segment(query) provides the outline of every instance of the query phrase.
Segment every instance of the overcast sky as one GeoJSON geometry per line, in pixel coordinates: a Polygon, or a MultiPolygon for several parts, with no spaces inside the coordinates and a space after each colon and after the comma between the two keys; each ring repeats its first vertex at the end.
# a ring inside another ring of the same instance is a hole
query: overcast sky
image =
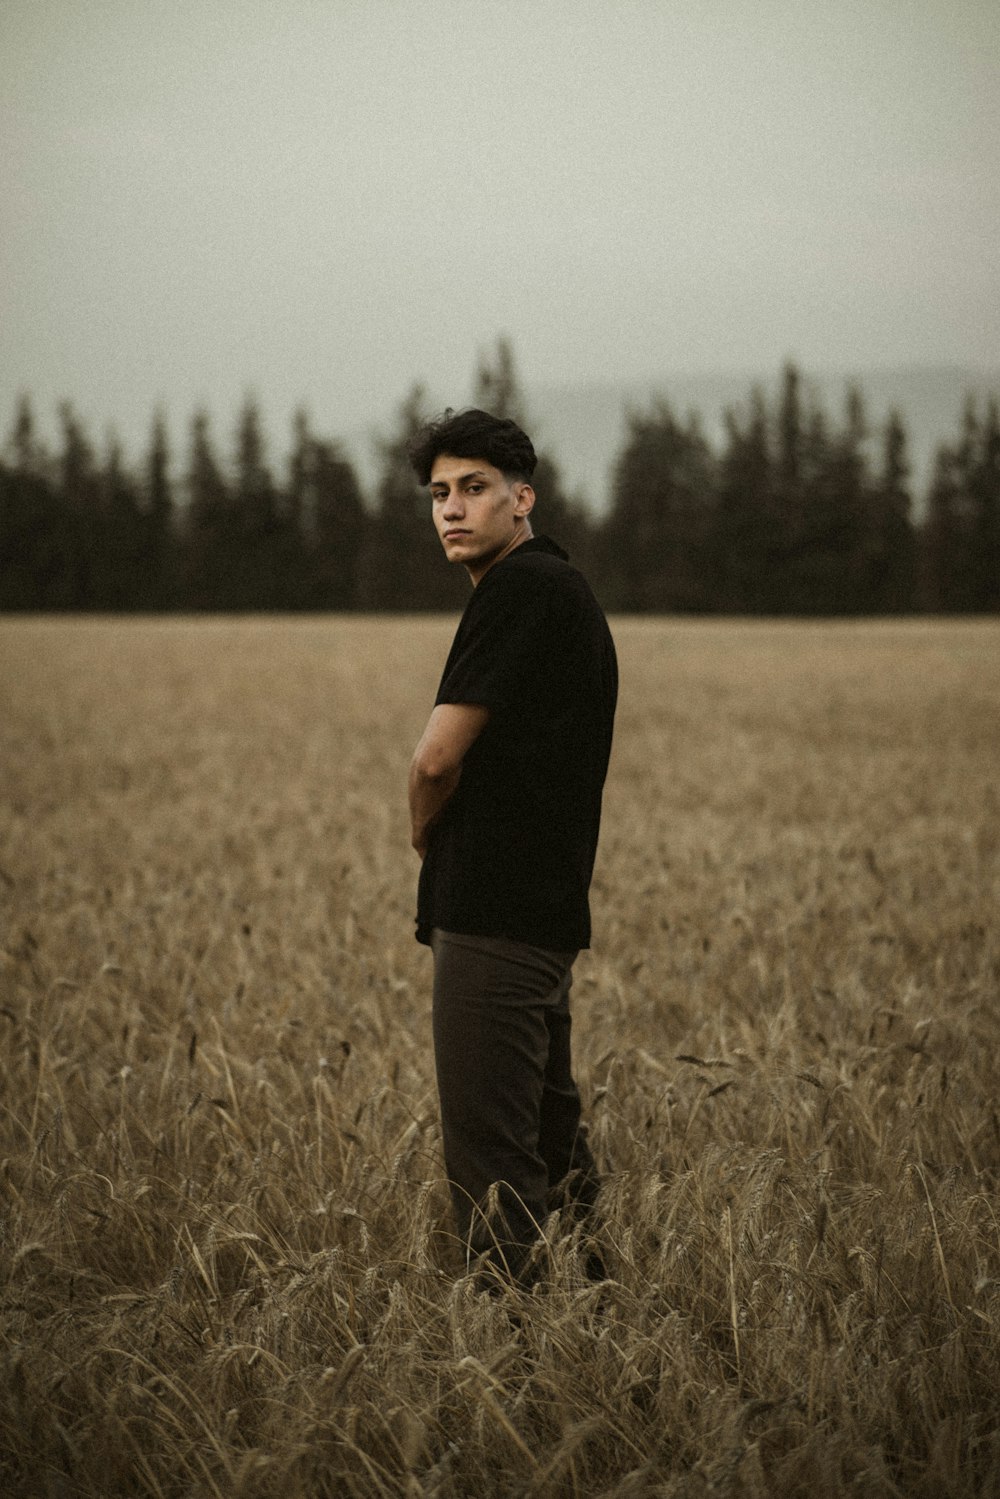
{"type": "Polygon", "coordinates": [[[303,399],[324,433],[385,420],[418,377],[442,400],[465,401],[477,352],[509,333],[526,382],[580,382],[716,369],[774,370],[789,355],[811,370],[944,362],[995,367],[1000,359],[1000,4],[992,0],[305,0],[2,0],[0,7],[0,422],[8,429],[18,390],[30,390],[42,411],[69,396],[99,434],[110,419],[132,440],[163,401],[178,442],[195,402],[205,400],[225,431],[245,390],[257,391],[272,429],[303,399]]]}

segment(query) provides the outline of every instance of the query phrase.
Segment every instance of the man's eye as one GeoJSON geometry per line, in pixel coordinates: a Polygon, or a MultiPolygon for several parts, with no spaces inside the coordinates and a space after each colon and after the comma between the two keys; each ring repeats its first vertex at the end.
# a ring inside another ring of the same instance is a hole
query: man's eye
{"type": "Polygon", "coordinates": [[[469,485],[467,492],[471,494],[477,494],[482,492],[484,486],[480,484],[469,485]]]}

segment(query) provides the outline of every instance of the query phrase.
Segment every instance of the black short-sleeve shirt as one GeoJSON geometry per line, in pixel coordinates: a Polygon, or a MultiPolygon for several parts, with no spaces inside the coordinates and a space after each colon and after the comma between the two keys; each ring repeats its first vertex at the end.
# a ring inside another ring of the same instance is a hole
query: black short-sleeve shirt
{"type": "Polygon", "coordinates": [[[585,579],[548,537],[530,538],[484,574],[467,604],[447,660],[435,703],[477,703],[491,710],[487,725],[466,755],[457,789],[432,833],[418,884],[417,939],[427,942],[434,927],[471,935],[500,936],[562,951],[590,946],[589,888],[598,840],[602,793],[609,758],[618,681],[614,645],[604,615],[585,579]]]}

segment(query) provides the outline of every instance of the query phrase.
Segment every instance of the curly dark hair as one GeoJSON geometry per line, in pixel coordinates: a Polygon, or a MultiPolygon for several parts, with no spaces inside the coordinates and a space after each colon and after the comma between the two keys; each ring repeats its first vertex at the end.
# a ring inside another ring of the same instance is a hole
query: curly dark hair
{"type": "Polygon", "coordinates": [[[482,410],[471,408],[458,412],[449,408],[424,427],[408,446],[409,457],[421,485],[429,484],[434,461],[442,454],[458,457],[483,459],[501,471],[509,481],[529,482],[536,464],[536,454],[531,440],[513,420],[496,417],[482,410]]]}

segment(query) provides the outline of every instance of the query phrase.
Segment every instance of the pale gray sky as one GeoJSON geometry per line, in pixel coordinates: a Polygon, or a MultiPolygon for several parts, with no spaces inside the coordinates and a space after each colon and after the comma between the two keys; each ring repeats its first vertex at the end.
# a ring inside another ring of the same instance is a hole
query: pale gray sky
{"type": "Polygon", "coordinates": [[[386,419],[417,377],[443,400],[465,401],[477,353],[506,331],[528,382],[617,380],[712,368],[772,371],[789,355],[813,370],[921,362],[997,366],[1000,352],[1000,5],[993,0],[209,0],[3,0],[0,4],[0,422],[8,428],[18,390],[30,390],[42,411],[69,396],[99,434],[114,419],[131,443],[162,400],[179,447],[194,403],[207,400],[223,436],[246,389],[256,390],[277,443],[292,405],[305,399],[320,430],[335,433],[386,419]]]}

